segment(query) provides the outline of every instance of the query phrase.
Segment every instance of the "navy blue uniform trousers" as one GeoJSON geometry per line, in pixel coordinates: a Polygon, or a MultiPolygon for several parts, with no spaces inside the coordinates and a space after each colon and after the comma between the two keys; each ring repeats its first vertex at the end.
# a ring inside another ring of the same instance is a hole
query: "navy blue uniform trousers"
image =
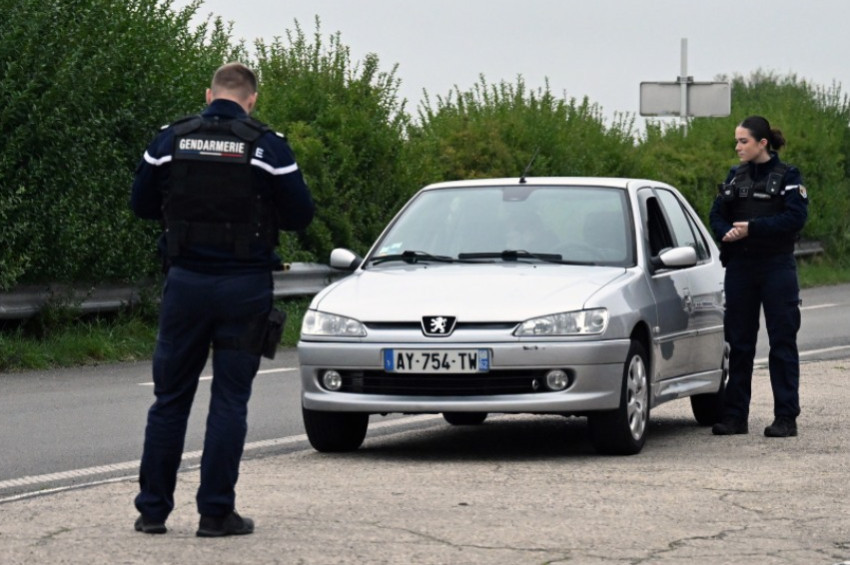
{"type": "MultiPolygon", "coordinates": [[[[233,275],[202,274],[173,266],[169,271],[163,288],[159,330],[153,362],[153,373],[155,401],[149,410],[139,478],[141,489],[135,500],[136,507],[146,518],[165,521],[174,506],[174,492],[183,450],[188,419],[201,373],[207,361],[211,344],[217,340],[234,341],[243,337],[257,318],[269,312],[272,306],[272,278],[270,272],[233,275]]],[[[224,516],[234,509],[236,484],[247,430],[247,408],[253,381],[259,366],[260,356],[244,350],[219,348],[213,351],[212,361],[213,375],[201,466],[200,484],[196,498],[199,514],[207,516],[224,516]]]]}
{"type": "Polygon", "coordinates": [[[725,337],[730,346],[729,377],[726,389],[724,415],[743,420],[747,420],[751,396],[751,382],[762,306],[769,340],[769,371],[774,400],[774,416],[796,418],[799,414],[799,359],[796,338],[801,323],[799,289],[795,259],[791,253],[753,256],[740,255],[731,257],[726,267],[725,280],[726,309],[725,316],[725,337]]]}

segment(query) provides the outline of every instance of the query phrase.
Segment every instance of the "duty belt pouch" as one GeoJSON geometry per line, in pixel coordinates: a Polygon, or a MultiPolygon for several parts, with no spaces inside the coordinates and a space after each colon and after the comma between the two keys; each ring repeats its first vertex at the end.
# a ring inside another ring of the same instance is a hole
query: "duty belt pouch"
{"type": "Polygon", "coordinates": [[[274,359],[276,351],[282,336],[286,320],[286,313],[273,308],[268,316],[264,331],[264,337],[262,343],[262,348],[261,355],[269,359],[274,359]]]}
{"type": "Polygon", "coordinates": [[[215,338],[213,344],[214,349],[244,351],[254,355],[261,355],[268,358],[273,359],[281,339],[286,318],[285,313],[272,308],[268,315],[262,315],[252,318],[246,328],[245,334],[236,338],[215,338]]]}

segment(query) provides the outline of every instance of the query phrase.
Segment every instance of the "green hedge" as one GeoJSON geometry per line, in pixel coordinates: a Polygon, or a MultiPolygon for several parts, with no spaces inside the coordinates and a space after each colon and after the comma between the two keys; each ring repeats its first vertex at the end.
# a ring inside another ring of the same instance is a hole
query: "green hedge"
{"type": "Polygon", "coordinates": [[[22,283],[136,281],[156,272],[158,265],[153,254],[157,225],[132,218],[127,206],[134,167],[159,125],[203,108],[203,93],[215,68],[226,60],[243,60],[258,70],[261,85],[257,116],[288,136],[317,202],[318,218],[305,233],[284,237],[281,252],[288,261],[324,261],[332,247],[345,246],[363,253],[403,202],[424,183],[449,179],[519,175],[534,158],[530,175],[592,175],[654,177],[680,187],[701,214],[706,216],[718,184],[734,162],[734,125],[749,114],[763,114],[785,133],[788,144],[781,157],[801,169],[812,200],[805,237],[823,241],[832,257],[846,262],[850,237],[845,226],[850,210],[850,105],[838,86],[823,88],[795,78],[761,73],[733,78],[731,117],[691,120],[685,136],[676,123],[656,121],[639,133],[630,114],[607,123],[600,107],[588,100],[554,95],[547,86],[530,91],[522,79],[489,85],[483,77],[467,91],[457,88],[443,96],[426,97],[413,118],[398,95],[397,69],[383,70],[375,54],[353,62],[338,33],[325,38],[316,19],[314,35],[308,37],[298,25],[270,43],[258,41],[252,55],[217,18],[193,28],[199,1],[175,12],[168,0],[82,0],[54,3],[31,0],[0,0],[0,216],[0,291],[22,283]]]}
{"type": "Polygon", "coordinates": [[[320,36],[318,20],[312,43],[298,25],[286,35],[286,43],[280,38],[269,44],[258,42],[256,63],[261,83],[257,112],[259,118],[284,132],[288,136],[317,205],[316,219],[298,242],[290,235],[284,242],[283,255],[291,260],[325,261],[332,247],[343,246],[364,252],[385,223],[388,214],[402,204],[401,195],[405,192],[408,164],[401,156],[408,119],[396,97],[398,82],[393,72],[381,72],[376,55],[368,55],[363,62],[353,63],[338,34],[331,36],[326,44],[320,36]]]}
{"type": "Polygon", "coordinates": [[[162,123],[180,114],[198,110],[203,104],[203,84],[209,81],[210,70],[238,53],[220,22],[191,31],[188,23],[197,5],[173,12],[169,4],[148,0],[84,0],[69,2],[47,2],[32,0],[0,0],[0,166],[0,288],[7,288],[19,281],[129,280],[151,269],[151,234],[155,227],[132,219],[127,203],[133,171],[148,141],[162,123]]]}

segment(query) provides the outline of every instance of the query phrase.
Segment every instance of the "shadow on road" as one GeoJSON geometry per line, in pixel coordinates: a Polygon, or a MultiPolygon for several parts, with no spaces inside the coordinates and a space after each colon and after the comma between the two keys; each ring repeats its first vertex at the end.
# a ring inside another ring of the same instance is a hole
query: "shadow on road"
{"type": "MultiPolygon", "coordinates": [[[[579,459],[603,457],[596,453],[588,438],[586,418],[553,416],[516,416],[492,415],[482,425],[468,426],[453,426],[446,423],[438,423],[424,430],[418,430],[384,436],[372,437],[368,436],[362,447],[354,453],[327,455],[338,458],[367,459],[393,461],[436,461],[445,462],[541,460],[555,458],[572,458],[579,459]]],[[[681,436],[707,433],[705,428],[700,427],[693,420],[680,417],[653,416],[650,421],[650,431],[642,455],[654,449],[681,440],[681,436]]]]}

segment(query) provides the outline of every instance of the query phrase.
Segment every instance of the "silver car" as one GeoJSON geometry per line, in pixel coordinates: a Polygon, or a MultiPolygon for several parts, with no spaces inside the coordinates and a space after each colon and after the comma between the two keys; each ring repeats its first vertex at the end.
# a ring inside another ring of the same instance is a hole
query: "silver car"
{"type": "Polygon", "coordinates": [[[645,444],[651,408],[669,400],[689,397],[696,420],[705,426],[717,421],[729,357],[723,334],[723,272],[717,248],[690,205],[674,187],[652,180],[604,178],[511,178],[437,183],[419,190],[389,224],[364,259],[344,248],[332,251],[331,266],[352,272],[315,296],[303,320],[299,345],[303,418],[313,448],[325,452],[356,450],[365,438],[370,414],[405,413],[441,413],[449,424],[480,425],[490,413],[523,413],[586,416],[591,442],[599,453],[636,454],[645,444]]]}

